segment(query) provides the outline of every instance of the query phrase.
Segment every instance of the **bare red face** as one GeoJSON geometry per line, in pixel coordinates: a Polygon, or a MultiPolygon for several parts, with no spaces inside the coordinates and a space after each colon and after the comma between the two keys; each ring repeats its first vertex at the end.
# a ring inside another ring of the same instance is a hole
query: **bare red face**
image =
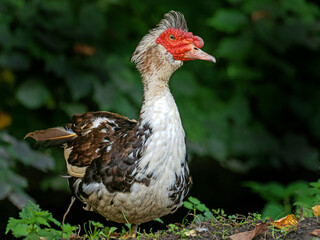
{"type": "Polygon", "coordinates": [[[202,51],[200,48],[203,48],[204,43],[201,37],[195,36],[190,32],[184,32],[183,30],[179,29],[170,28],[165,31],[157,38],[156,43],[161,45],[172,55],[175,60],[185,61],[198,59],[210,61],[215,62],[215,58],[212,56],[202,51]]]}

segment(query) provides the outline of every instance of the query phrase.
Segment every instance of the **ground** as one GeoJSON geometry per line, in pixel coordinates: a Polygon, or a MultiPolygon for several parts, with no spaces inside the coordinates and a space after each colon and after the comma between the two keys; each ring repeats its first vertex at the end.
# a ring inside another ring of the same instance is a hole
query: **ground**
{"type": "Polygon", "coordinates": [[[232,220],[218,221],[217,222],[207,221],[200,223],[195,223],[191,226],[184,228],[178,224],[174,230],[172,224],[166,232],[159,232],[147,235],[143,234],[139,239],[143,240],[152,239],[166,240],[171,239],[214,239],[218,240],[223,239],[246,240],[254,239],[259,240],[272,240],[276,239],[297,240],[316,240],[320,238],[309,234],[316,229],[320,229],[320,218],[315,217],[302,219],[299,223],[296,229],[292,228],[287,231],[278,229],[271,227],[270,222],[268,224],[268,229],[257,236],[253,238],[248,236],[243,238],[239,237],[231,238],[228,236],[241,232],[252,231],[259,222],[250,218],[241,218],[240,215],[237,221],[232,220]]]}

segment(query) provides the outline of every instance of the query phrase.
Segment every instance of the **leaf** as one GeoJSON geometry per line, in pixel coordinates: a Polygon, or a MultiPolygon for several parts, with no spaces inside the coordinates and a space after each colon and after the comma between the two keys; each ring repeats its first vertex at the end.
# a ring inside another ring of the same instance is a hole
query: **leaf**
{"type": "Polygon", "coordinates": [[[12,143],[12,156],[13,156],[23,163],[27,165],[31,164],[35,158],[36,152],[32,151],[30,147],[24,142],[20,141],[16,141],[12,143]]]}
{"type": "Polygon", "coordinates": [[[317,182],[311,182],[310,185],[315,188],[320,189],[320,180],[319,178],[317,182]]]}
{"type": "Polygon", "coordinates": [[[285,212],[283,205],[279,203],[275,202],[268,202],[265,206],[263,210],[262,209],[262,214],[263,218],[270,217],[274,219],[275,218],[281,216],[283,216],[284,210],[285,212]]]}
{"type": "Polygon", "coordinates": [[[93,99],[98,105],[100,109],[108,110],[108,111],[113,107],[116,102],[115,99],[117,94],[118,95],[119,94],[116,90],[114,85],[112,83],[108,82],[103,83],[99,82],[95,82],[94,85],[94,90],[93,99]]]}
{"type": "Polygon", "coordinates": [[[89,222],[93,227],[98,228],[103,228],[104,226],[102,223],[98,222],[97,222],[90,220],[89,222]]]}
{"type": "Polygon", "coordinates": [[[34,216],[34,212],[38,212],[41,211],[40,206],[36,204],[31,201],[28,201],[25,205],[21,212],[19,214],[20,218],[23,219],[29,219],[33,217],[34,216]]]}
{"type": "Polygon", "coordinates": [[[200,200],[198,200],[198,199],[193,197],[189,197],[188,200],[192,203],[196,205],[201,204],[200,200]]]}
{"type": "Polygon", "coordinates": [[[0,191],[0,200],[2,200],[6,198],[9,194],[9,193],[12,189],[12,187],[8,184],[3,184],[1,180],[0,191]]]}
{"type": "Polygon", "coordinates": [[[34,218],[36,224],[40,225],[44,225],[48,227],[50,227],[50,223],[49,225],[48,221],[45,216],[39,216],[34,218]]]}
{"type": "MultiPolygon", "coordinates": [[[[63,231],[66,236],[70,236],[72,234],[76,231],[78,227],[77,226],[73,226],[68,223],[65,223],[63,226],[63,231]]],[[[60,225],[60,222],[59,223],[60,225]]]]}
{"type": "Polygon", "coordinates": [[[278,220],[271,224],[275,225],[273,226],[279,229],[291,228],[292,227],[296,228],[297,227],[299,222],[298,223],[298,218],[296,217],[292,214],[291,214],[278,220]]]}
{"type": "Polygon", "coordinates": [[[193,204],[190,202],[186,201],[185,200],[183,204],[185,208],[192,210],[193,208],[193,204]]]}
{"type": "Polygon", "coordinates": [[[14,70],[27,70],[30,66],[30,61],[28,57],[19,52],[11,52],[7,54],[1,54],[0,57],[0,65],[3,67],[14,70]]]}
{"type": "Polygon", "coordinates": [[[19,87],[17,91],[16,96],[20,103],[26,107],[31,109],[35,109],[40,107],[47,103],[50,97],[50,94],[46,87],[40,82],[36,80],[27,80],[26,82],[22,83],[19,87]]]}
{"type": "Polygon", "coordinates": [[[227,70],[227,75],[232,79],[237,79],[239,82],[239,79],[244,79],[248,80],[255,79],[259,79],[262,77],[261,72],[256,71],[256,70],[251,67],[246,66],[243,64],[241,64],[232,62],[228,65],[227,70]]]}
{"type": "Polygon", "coordinates": [[[314,229],[310,234],[317,237],[320,237],[320,229],[314,229]]]}
{"type": "Polygon", "coordinates": [[[45,69],[46,71],[55,73],[57,76],[62,78],[66,76],[65,75],[68,69],[69,65],[68,66],[69,62],[67,60],[66,56],[61,54],[54,54],[56,55],[51,55],[45,59],[46,65],[45,64],[45,69]]]}
{"type": "Polygon", "coordinates": [[[63,109],[68,115],[69,116],[73,116],[75,114],[83,113],[88,111],[88,109],[86,105],[78,103],[71,103],[69,104],[64,104],[64,108],[63,109]]]}
{"type": "Polygon", "coordinates": [[[251,240],[259,235],[268,229],[268,226],[269,224],[265,222],[266,223],[260,223],[256,225],[254,230],[245,232],[237,233],[230,236],[229,237],[233,240],[251,240]]]}
{"type": "Polygon", "coordinates": [[[202,212],[209,212],[210,211],[206,206],[205,204],[201,203],[196,205],[196,209],[202,212]]]}
{"type": "Polygon", "coordinates": [[[10,192],[9,199],[17,208],[22,209],[28,201],[34,200],[31,197],[24,192],[21,191],[21,189],[17,189],[17,190],[11,193],[10,192]]]}
{"type": "Polygon", "coordinates": [[[71,71],[67,74],[66,81],[66,82],[71,91],[72,96],[74,100],[78,100],[83,97],[88,95],[91,90],[94,83],[98,81],[98,79],[95,75],[79,71],[71,71]]]}
{"type": "Polygon", "coordinates": [[[283,199],[285,196],[285,188],[281,183],[275,182],[271,182],[263,184],[261,183],[250,181],[252,182],[246,182],[245,185],[249,187],[255,192],[261,195],[261,197],[265,199],[270,202],[276,202],[283,199]]]}
{"type": "Polygon", "coordinates": [[[157,218],[152,221],[154,221],[158,222],[162,224],[164,224],[163,220],[161,218],[157,218]]]}
{"type": "Polygon", "coordinates": [[[1,23],[0,28],[0,44],[3,46],[8,46],[12,44],[12,36],[8,25],[1,23]]]}
{"type": "Polygon", "coordinates": [[[240,29],[240,28],[246,24],[247,24],[248,20],[246,16],[241,12],[237,10],[233,9],[218,9],[213,17],[208,20],[208,24],[213,27],[217,30],[228,33],[233,33],[240,29]]]}
{"type": "Polygon", "coordinates": [[[214,216],[212,212],[211,211],[207,211],[203,213],[205,220],[215,219],[214,218],[214,216]]]}
{"type": "MultiPolygon", "coordinates": [[[[59,227],[61,227],[61,223],[52,217],[52,215],[50,212],[41,210],[39,206],[31,202],[27,202],[27,203],[21,212],[19,213],[20,219],[10,218],[6,229],[6,233],[12,230],[13,235],[17,237],[26,236],[25,240],[29,239],[31,240],[35,239],[39,239],[40,235],[44,239],[60,239],[61,231],[51,228],[50,223],[53,223],[59,227]],[[42,228],[44,224],[45,228],[42,228]]],[[[64,224],[64,233],[63,237],[67,238],[78,228],[68,224],[64,224]]],[[[96,228],[98,223],[92,223],[96,228]]]]}
{"type": "Polygon", "coordinates": [[[221,40],[216,51],[218,56],[232,60],[242,60],[246,59],[249,55],[249,51],[252,46],[252,39],[251,39],[246,36],[236,38],[226,37],[221,40]]]}
{"type": "Polygon", "coordinates": [[[8,180],[12,186],[20,188],[18,187],[27,187],[27,182],[26,178],[22,176],[15,173],[16,172],[11,172],[9,173],[8,174],[8,180]]]}
{"type": "Polygon", "coordinates": [[[5,234],[7,234],[10,230],[14,236],[17,237],[27,236],[28,234],[28,225],[23,223],[21,223],[21,220],[10,217],[7,225],[5,234]]]}
{"type": "Polygon", "coordinates": [[[53,169],[55,165],[54,159],[50,157],[43,154],[36,153],[36,159],[31,163],[31,167],[32,166],[40,170],[45,171],[51,169],[53,169]]]}
{"type": "Polygon", "coordinates": [[[314,216],[319,217],[320,215],[320,205],[316,205],[312,207],[313,212],[314,216]]]}

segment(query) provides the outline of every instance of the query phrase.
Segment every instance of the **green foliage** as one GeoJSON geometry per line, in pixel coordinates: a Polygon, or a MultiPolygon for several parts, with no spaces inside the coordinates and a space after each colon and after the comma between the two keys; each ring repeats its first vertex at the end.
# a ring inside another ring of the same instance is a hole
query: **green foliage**
{"type": "MultiPolygon", "coordinates": [[[[60,239],[61,235],[61,231],[53,229],[51,225],[61,227],[60,222],[53,218],[51,212],[41,210],[39,206],[29,201],[22,210],[19,214],[20,219],[16,219],[11,217],[8,222],[6,230],[6,235],[11,231],[13,235],[17,238],[24,237],[24,239],[39,239],[42,237],[52,239],[60,239]]],[[[73,234],[77,227],[73,227],[68,224],[64,225],[64,232],[63,237],[68,237],[73,234]]]]}
{"type": "MultiPolygon", "coordinates": [[[[201,62],[188,63],[173,76],[170,85],[178,105],[187,137],[190,159],[196,161],[198,156],[205,156],[236,172],[245,173],[251,169],[265,166],[277,168],[287,166],[315,171],[319,161],[320,126],[319,63],[320,35],[319,31],[320,9],[316,4],[306,0],[238,0],[218,1],[204,0],[195,5],[182,0],[174,1],[165,0],[160,3],[154,1],[94,0],[89,1],[59,0],[1,0],[0,5],[0,129],[5,129],[13,138],[21,139],[29,131],[61,125],[68,122],[73,114],[88,111],[103,110],[116,112],[131,118],[137,118],[142,100],[142,87],[139,74],[129,61],[130,57],[141,37],[157,24],[165,12],[174,9],[184,13],[191,31],[203,38],[205,42],[204,50],[217,57],[217,64],[201,62]],[[3,116],[9,116],[12,121],[5,121],[3,116]]],[[[28,184],[23,174],[19,170],[20,163],[27,166],[37,165],[37,168],[56,171],[43,177],[42,188],[61,189],[67,185],[58,176],[66,169],[60,155],[51,154],[56,158],[55,164],[45,156],[28,150],[29,155],[41,157],[41,161],[30,161],[23,157],[24,150],[9,151],[16,143],[0,141],[0,161],[4,173],[1,177],[0,200],[7,197],[19,207],[29,199],[24,192],[28,184]]]]}
{"type": "Polygon", "coordinates": [[[232,9],[218,9],[215,13],[213,17],[208,20],[208,24],[212,26],[216,29],[222,32],[229,33],[234,33],[239,30],[245,25],[246,25],[248,20],[245,14],[238,10],[232,9]]]}
{"type": "Polygon", "coordinates": [[[195,219],[191,222],[196,222],[209,220],[214,218],[214,217],[211,211],[207,208],[205,204],[201,203],[197,198],[193,197],[189,196],[187,201],[186,199],[183,204],[185,208],[186,208],[192,211],[194,218],[195,219]],[[199,212],[201,213],[198,213],[199,212]]]}
{"type": "Polygon", "coordinates": [[[28,200],[33,199],[25,192],[25,188],[28,186],[28,182],[26,178],[22,176],[21,166],[24,166],[40,170],[41,171],[46,171],[54,167],[54,163],[53,159],[45,154],[31,150],[29,146],[25,142],[16,140],[14,137],[0,130],[0,196],[0,200],[7,198],[15,205],[19,208],[21,208],[25,205],[28,200]]]}
{"type": "Polygon", "coordinates": [[[29,80],[20,85],[20,86],[16,92],[18,101],[26,107],[30,109],[35,109],[40,107],[46,104],[48,101],[50,97],[50,93],[49,92],[41,82],[33,80],[29,80]]]}
{"type": "Polygon", "coordinates": [[[152,221],[154,221],[158,222],[162,224],[164,224],[163,220],[161,218],[157,218],[152,221]]]}
{"type": "MultiPolygon", "coordinates": [[[[105,226],[99,222],[95,222],[90,220],[89,223],[88,230],[84,224],[84,229],[86,233],[87,236],[85,237],[88,239],[95,239],[100,235],[101,231],[101,229],[105,226]]],[[[113,229],[108,229],[108,233],[109,235],[114,231],[117,229],[115,228],[113,229]]]]}
{"type": "Polygon", "coordinates": [[[107,237],[105,238],[107,239],[114,238],[116,237],[111,237],[111,234],[115,232],[117,229],[116,227],[104,227],[104,229],[98,234],[101,236],[107,237]]]}
{"type": "Polygon", "coordinates": [[[182,238],[180,239],[185,239],[187,237],[186,233],[187,229],[183,228],[180,227],[175,224],[169,224],[168,227],[168,231],[180,236],[182,238]]]}
{"type": "Polygon", "coordinates": [[[308,183],[304,181],[296,181],[291,183],[286,186],[282,184],[275,182],[264,183],[252,182],[246,182],[245,185],[253,190],[251,191],[258,193],[267,203],[262,211],[262,215],[264,218],[269,217],[276,219],[290,214],[294,211],[298,211],[302,207],[304,215],[309,217],[313,216],[312,210],[311,210],[314,205],[320,204],[320,179],[316,182],[308,183]]]}

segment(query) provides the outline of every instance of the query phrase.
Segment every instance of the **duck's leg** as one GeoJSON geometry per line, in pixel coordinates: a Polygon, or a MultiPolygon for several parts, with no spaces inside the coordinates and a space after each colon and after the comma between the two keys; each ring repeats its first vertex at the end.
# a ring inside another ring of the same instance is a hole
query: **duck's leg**
{"type": "Polygon", "coordinates": [[[136,238],[136,235],[138,227],[139,224],[132,224],[131,227],[131,236],[129,237],[133,238],[136,238]]]}

